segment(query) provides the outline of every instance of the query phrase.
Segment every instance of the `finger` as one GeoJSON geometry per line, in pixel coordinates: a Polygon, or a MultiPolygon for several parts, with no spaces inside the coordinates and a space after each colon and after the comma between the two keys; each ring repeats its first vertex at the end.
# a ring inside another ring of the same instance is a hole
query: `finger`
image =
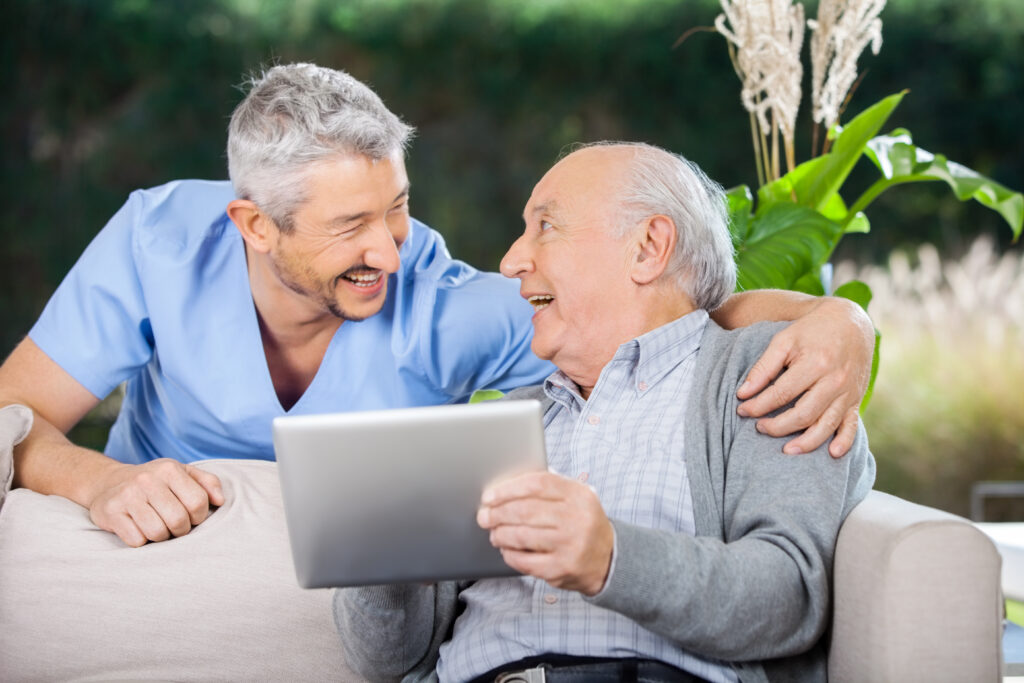
{"type": "Polygon", "coordinates": [[[186,466],[169,478],[168,483],[171,491],[187,512],[191,526],[198,525],[208,517],[210,510],[210,498],[207,490],[193,474],[200,471],[190,466],[186,466]]]}
{"type": "Polygon", "coordinates": [[[142,504],[128,510],[127,513],[145,537],[147,540],[158,542],[166,540],[170,537],[170,532],[160,516],[149,504],[142,504]]]}
{"type": "Polygon", "coordinates": [[[146,544],[147,540],[145,536],[128,514],[123,513],[107,516],[91,511],[90,517],[97,527],[114,534],[130,547],[140,547],[146,544]]]}
{"type": "Polygon", "coordinates": [[[841,458],[851,449],[857,434],[859,421],[859,412],[858,408],[851,408],[846,413],[838,432],[829,447],[830,454],[835,458],[841,458]]]}
{"type": "Polygon", "coordinates": [[[552,552],[560,546],[558,535],[547,529],[539,529],[531,527],[505,525],[490,530],[490,539],[491,545],[497,548],[537,553],[545,553],[552,552]]]}
{"type": "Polygon", "coordinates": [[[551,556],[546,553],[538,553],[512,549],[501,549],[502,558],[510,567],[524,574],[547,580],[551,573],[549,566],[552,560],[551,556]]]}
{"type": "Polygon", "coordinates": [[[760,392],[774,380],[785,367],[791,351],[791,345],[785,330],[774,336],[768,346],[751,369],[746,378],[737,391],[737,397],[742,400],[747,399],[760,392]]]}
{"type": "Polygon", "coordinates": [[[781,374],[776,381],[765,388],[754,397],[740,404],[737,409],[738,414],[747,417],[761,417],[788,405],[810,389],[813,385],[803,375],[791,367],[781,374]]]}
{"type": "Polygon", "coordinates": [[[561,492],[563,477],[549,472],[536,471],[526,473],[492,484],[485,489],[481,497],[482,505],[493,507],[515,499],[532,498],[544,500],[559,500],[564,497],[561,492]]]}
{"type": "Polygon", "coordinates": [[[177,537],[187,534],[193,526],[191,514],[180,498],[172,489],[164,486],[147,491],[149,505],[160,518],[163,524],[173,537],[177,537]]]}
{"type": "Polygon", "coordinates": [[[225,502],[225,498],[220,480],[216,475],[196,467],[188,465],[186,470],[190,477],[198,483],[203,488],[206,493],[208,504],[214,506],[222,506],[225,502]]]}
{"type": "Polygon", "coordinates": [[[478,510],[477,519],[479,525],[483,528],[488,529],[503,525],[522,525],[540,528],[554,528],[559,525],[561,518],[558,511],[559,506],[551,501],[526,498],[512,500],[492,506],[483,506],[478,510]]]}
{"type": "Polygon", "coordinates": [[[836,431],[842,423],[843,409],[838,400],[829,406],[817,421],[812,424],[801,434],[787,443],[783,449],[785,453],[793,455],[810,452],[818,448],[834,435],[836,431]]]}

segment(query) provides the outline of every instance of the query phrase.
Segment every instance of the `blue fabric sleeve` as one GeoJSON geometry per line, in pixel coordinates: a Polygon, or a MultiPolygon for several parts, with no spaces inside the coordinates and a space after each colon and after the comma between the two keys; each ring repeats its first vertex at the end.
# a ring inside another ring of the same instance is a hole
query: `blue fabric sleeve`
{"type": "Polygon", "coordinates": [[[518,282],[509,280],[495,273],[477,273],[471,280],[458,287],[437,289],[430,343],[422,345],[424,368],[437,375],[430,378],[455,401],[465,400],[474,391],[480,389],[510,390],[521,386],[538,384],[555,369],[551,364],[536,357],[531,350],[532,326],[530,320],[533,310],[518,294],[518,282]]]}
{"type": "Polygon", "coordinates": [[[57,289],[28,335],[42,351],[100,400],[151,359],[153,344],[143,292],[136,269],[135,230],[142,199],[136,191],[93,240],[57,289]]]}

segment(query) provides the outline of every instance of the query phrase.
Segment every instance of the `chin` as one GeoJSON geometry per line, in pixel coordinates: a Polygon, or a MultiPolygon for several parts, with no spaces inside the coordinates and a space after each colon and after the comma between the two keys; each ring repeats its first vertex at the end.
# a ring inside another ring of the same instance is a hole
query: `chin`
{"type": "Polygon", "coordinates": [[[537,357],[543,360],[552,361],[554,356],[554,351],[538,342],[536,336],[531,343],[531,349],[537,357]]]}

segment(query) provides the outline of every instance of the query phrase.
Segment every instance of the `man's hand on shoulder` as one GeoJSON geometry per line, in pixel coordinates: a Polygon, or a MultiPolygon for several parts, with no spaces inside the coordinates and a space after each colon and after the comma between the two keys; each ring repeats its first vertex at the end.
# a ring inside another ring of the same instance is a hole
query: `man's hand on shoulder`
{"type": "Polygon", "coordinates": [[[783,436],[803,430],[802,434],[788,442],[784,448],[785,453],[796,454],[812,451],[836,434],[828,450],[833,457],[841,457],[848,452],[856,436],[859,407],[868,386],[875,339],[872,322],[857,304],[842,298],[822,297],[817,300],[811,309],[774,337],[736,394],[742,401],[737,411],[743,416],[761,417],[794,401],[793,407],[774,417],[758,420],[758,430],[772,436],[783,436]]]}
{"type": "Polygon", "coordinates": [[[161,541],[184,535],[208,517],[211,507],[224,504],[224,495],[218,478],[214,475],[192,466],[168,459],[160,459],[138,465],[130,465],[119,463],[97,482],[92,499],[88,506],[91,520],[99,527],[115,534],[129,546],[138,547],[150,541],[161,541]]]}
{"type": "Polygon", "coordinates": [[[556,588],[578,591],[586,595],[595,595],[603,588],[609,572],[614,544],[614,531],[594,490],[586,484],[548,472],[530,472],[496,483],[485,490],[477,517],[480,526],[490,531],[491,544],[500,549],[506,564],[520,572],[540,578],[556,588]]]}

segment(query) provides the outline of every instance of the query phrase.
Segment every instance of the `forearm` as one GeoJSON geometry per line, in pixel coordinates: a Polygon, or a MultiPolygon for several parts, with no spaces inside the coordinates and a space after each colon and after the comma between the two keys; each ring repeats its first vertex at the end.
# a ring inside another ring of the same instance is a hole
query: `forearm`
{"type": "Polygon", "coordinates": [[[795,291],[765,289],[734,293],[717,309],[711,313],[711,317],[721,326],[727,329],[734,329],[765,321],[793,321],[818,309],[829,309],[839,315],[844,315],[873,336],[873,327],[866,313],[855,302],[839,297],[815,296],[795,291]]]}
{"type": "MultiPolygon", "coordinates": [[[[731,661],[752,661],[787,656],[808,650],[820,637],[827,625],[829,602],[829,577],[836,535],[844,517],[869,489],[874,475],[862,430],[851,454],[839,462],[830,458],[822,446],[817,452],[799,457],[783,456],[776,441],[754,431],[752,421],[745,420],[728,463],[728,484],[723,502],[724,520],[709,525],[723,530],[723,537],[699,536],[642,528],[615,521],[616,545],[613,569],[605,590],[593,599],[597,605],[618,611],[696,654],[731,661]]],[[[710,500],[710,493],[694,492],[695,506],[710,500]]]]}
{"type": "Polygon", "coordinates": [[[26,488],[48,495],[60,495],[86,507],[90,506],[98,491],[97,485],[106,475],[124,465],[96,451],[78,446],[70,442],[63,433],[35,412],[32,431],[14,450],[14,486],[26,488]]]}
{"type": "Polygon", "coordinates": [[[805,650],[816,641],[824,627],[827,604],[827,577],[823,565],[801,566],[802,561],[792,544],[767,537],[752,537],[728,544],[713,538],[689,536],[615,522],[617,539],[615,568],[603,592],[591,600],[596,604],[620,613],[698,655],[729,661],[754,661],[789,655],[805,650]]]}

